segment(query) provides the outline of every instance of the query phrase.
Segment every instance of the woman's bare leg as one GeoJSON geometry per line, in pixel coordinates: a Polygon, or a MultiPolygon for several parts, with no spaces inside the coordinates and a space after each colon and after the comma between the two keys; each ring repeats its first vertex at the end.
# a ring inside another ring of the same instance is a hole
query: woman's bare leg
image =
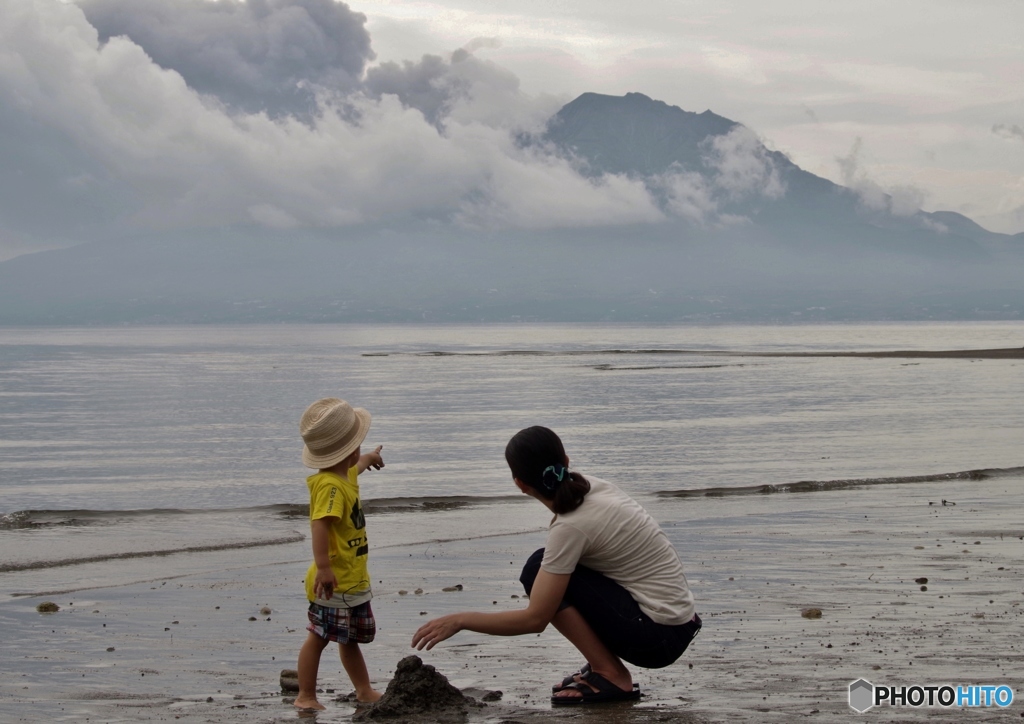
{"type": "MultiPolygon", "coordinates": [[[[632,687],[632,679],[629,671],[618,657],[614,655],[596,635],[591,627],[575,607],[570,606],[557,612],[552,622],[556,629],[579,650],[591,667],[593,671],[624,691],[630,691],[632,687]]],[[[574,689],[567,689],[558,692],[555,696],[581,697],[581,693],[574,689]]]]}

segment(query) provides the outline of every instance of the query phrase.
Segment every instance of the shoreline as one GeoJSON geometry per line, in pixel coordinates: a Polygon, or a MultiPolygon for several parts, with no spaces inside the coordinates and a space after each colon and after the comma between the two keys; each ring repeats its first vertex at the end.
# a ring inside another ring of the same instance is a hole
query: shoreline
{"type": "Polygon", "coordinates": [[[817,352],[737,353],[747,356],[774,357],[837,357],[935,359],[1024,359],[1024,347],[1019,348],[1007,348],[964,350],[904,350],[865,352],[817,352]]]}
{"type": "MultiPolygon", "coordinates": [[[[882,686],[940,683],[1019,685],[1024,598],[1024,527],[1015,514],[1024,503],[1020,477],[976,481],[966,489],[955,480],[846,490],[827,495],[799,494],[711,499],[697,507],[670,498],[652,510],[681,554],[705,629],[678,663],[662,670],[633,670],[646,696],[635,706],[550,709],[549,686],[578,665],[579,655],[554,631],[508,639],[464,632],[420,656],[461,688],[504,691],[502,701],[471,713],[470,721],[654,722],[791,721],[796,717],[826,722],[851,715],[846,699],[848,683],[862,677],[882,686]],[[802,618],[802,609],[821,608],[821,619],[802,618]],[[928,505],[945,498],[956,506],[928,505]]],[[[53,615],[34,611],[42,597],[0,600],[0,624],[4,630],[0,707],[6,721],[37,721],[45,717],[76,721],[292,721],[297,716],[278,689],[279,671],[294,668],[305,622],[301,585],[308,541],[263,550],[234,550],[183,556],[176,577],[83,591],[53,599],[62,609],[53,615]]],[[[411,634],[426,618],[461,610],[501,610],[525,605],[517,580],[520,564],[545,539],[532,512],[508,533],[447,540],[402,539],[403,517],[385,515],[371,522],[378,546],[370,551],[379,637],[364,648],[372,679],[383,688],[399,660],[410,653],[411,634]],[[444,592],[459,582],[464,590],[444,592]]],[[[348,722],[356,708],[331,699],[351,691],[336,655],[324,652],[320,680],[328,710],[317,721],[348,722]]],[[[436,512],[420,522],[421,531],[485,530],[505,508],[436,512]]],[[[872,709],[879,721],[933,718],[963,720],[961,709],[872,709]]],[[[1024,712],[1024,690],[1009,709],[972,709],[972,719],[991,722],[1024,712]]]]}

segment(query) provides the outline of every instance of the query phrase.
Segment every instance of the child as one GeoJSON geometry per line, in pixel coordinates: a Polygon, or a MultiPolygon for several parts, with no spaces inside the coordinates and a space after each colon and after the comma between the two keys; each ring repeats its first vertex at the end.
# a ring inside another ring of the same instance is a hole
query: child
{"type": "Polygon", "coordinates": [[[314,561],[307,573],[305,584],[309,601],[307,637],[299,653],[298,666],[299,692],[293,705],[300,709],[324,710],[315,695],[320,658],[329,641],[338,641],[342,663],[354,686],[358,702],[375,702],[382,694],[372,688],[359,643],[370,643],[375,637],[375,622],[370,605],[372,595],[367,567],[368,546],[363,512],[360,503],[357,475],[370,467],[377,469],[384,467],[380,445],[371,453],[361,455],[360,447],[369,429],[371,416],[365,409],[353,408],[345,401],[335,398],[324,398],[308,406],[300,421],[300,432],[305,443],[302,458],[305,466],[319,470],[307,479],[310,496],[311,537],[314,561]]]}

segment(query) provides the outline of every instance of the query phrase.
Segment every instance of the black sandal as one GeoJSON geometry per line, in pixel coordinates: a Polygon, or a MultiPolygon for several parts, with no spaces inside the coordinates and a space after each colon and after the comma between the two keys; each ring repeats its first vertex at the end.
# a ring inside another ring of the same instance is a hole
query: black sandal
{"type": "Polygon", "coordinates": [[[573,682],[562,689],[574,689],[580,692],[580,697],[566,697],[552,696],[551,700],[552,706],[569,706],[576,705],[606,703],[637,700],[641,695],[639,685],[634,683],[630,691],[623,690],[592,670],[580,675],[582,682],[573,682]],[[591,686],[597,690],[593,690],[591,686]]]}
{"type": "Polygon", "coordinates": [[[589,662],[583,665],[580,669],[563,678],[561,684],[552,686],[552,693],[556,693],[568,687],[575,682],[575,677],[585,674],[590,672],[591,668],[589,662]]]}

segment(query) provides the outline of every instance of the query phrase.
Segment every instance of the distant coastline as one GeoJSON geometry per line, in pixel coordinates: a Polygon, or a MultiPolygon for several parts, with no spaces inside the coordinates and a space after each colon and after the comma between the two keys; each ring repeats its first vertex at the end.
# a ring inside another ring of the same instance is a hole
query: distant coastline
{"type": "Polygon", "coordinates": [[[874,358],[917,358],[940,359],[1024,359],[1024,347],[1019,348],[984,349],[976,350],[906,350],[862,352],[770,352],[748,353],[725,353],[728,354],[742,354],[746,356],[775,357],[851,357],[874,358]]]}

